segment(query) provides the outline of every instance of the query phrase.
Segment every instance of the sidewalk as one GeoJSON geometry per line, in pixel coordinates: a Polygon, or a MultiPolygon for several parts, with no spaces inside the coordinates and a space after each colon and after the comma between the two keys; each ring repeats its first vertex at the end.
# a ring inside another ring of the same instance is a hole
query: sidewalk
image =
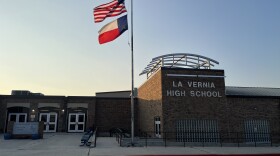
{"type": "Polygon", "coordinates": [[[100,137],[97,138],[97,148],[80,147],[80,140],[83,134],[59,133],[53,133],[51,134],[45,134],[44,139],[38,140],[31,140],[27,139],[21,140],[3,140],[3,134],[0,134],[0,156],[28,156],[32,155],[41,156],[93,156],[100,155],[98,156],[111,155],[173,155],[189,155],[196,154],[194,155],[228,154],[280,154],[280,147],[214,147],[120,147],[114,138],[100,137]]]}

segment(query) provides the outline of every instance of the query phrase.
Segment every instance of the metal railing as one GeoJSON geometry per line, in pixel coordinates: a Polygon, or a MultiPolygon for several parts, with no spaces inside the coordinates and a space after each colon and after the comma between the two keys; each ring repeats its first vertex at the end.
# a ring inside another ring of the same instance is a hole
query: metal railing
{"type": "MultiPolygon", "coordinates": [[[[178,132],[165,132],[160,134],[156,136],[153,132],[142,132],[137,136],[138,140],[138,144],[145,146],[166,146],[164,147],[173,146],[185,146],[183,147],[192,146],[221,146],[219,147],[228,146],[238,146],[236,147],[253,146],[255,147],[260,146],[280,146],[280,133],[260,133],[254,132],[256,133],[233,132],[181,132],[184,134],[178,136],[178,132]]],[[[129,139],[124,139],[124,137],[121,133],[116,135],[116,140],[120,145],[125,144],[124,141],[129,139]]]]}
{"type": "Polygon", "coordinates": [[[116,128],[113,133],[114,134],[110,134],[110,136],[115,136],[116,137],[116,141],[121,145],[122,145],[122,139],[125,138],[129,138],[130,136],[131,135],[124,130],[119,128],[116,128]]]}
{"type": "Polygon", "coordinates": [[[96,128],[93,134],[93,139],[92,137],[93,141],[92,139],[93,146],[91,147],[96,147],[97,135],[97,128],[96,128]]]}
{"type": "Polygon", "coordinates": [[[153,58],[147,66],[139,75],[147,74],[147,78],[148,78],[161,67],[173,68],[177,67],[178,68],[184,68],[203,69],[211,69],[211,67],[213,67],[217,64],[219,64],[219,62],[210,58],[201,55],[186,53],[175,53],[171,54],[163,55],[153,58]]]}

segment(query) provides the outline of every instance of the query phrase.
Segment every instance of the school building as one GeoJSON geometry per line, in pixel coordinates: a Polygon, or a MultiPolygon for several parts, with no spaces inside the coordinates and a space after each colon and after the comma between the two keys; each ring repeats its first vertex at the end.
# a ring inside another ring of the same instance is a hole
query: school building
{"type": "MultiPolygon", "coordinates": [[[[147,80],[141,85],[137,89],[134,106],[135,110],[134,114],[135,118],[135,131],[136,137],[144,133],[148,133],[150,137],[166,137],[173,138],[177,141],[195,142],[195,139],[203,138],[207,142],[216,142],[218,139],[232,137],[237,135],[245,142],[255,141],[267,143],[272,142],[280,143],[280,119],[280,88],[239,87],[225,86],[225,77],[224,70],[213,68],[220,63],[205,56],[182,53],[164,55],[154,58],[147,66],[140,75],[147,75],[147,80]]],[[[110,130],[114,128],[120,128],[130,130],[131,126],[131,114],[130,91],[102,92],[96,94],[96,96],[50,96],[28,91],[13,91],[11,95],[0,95],[0,132],[5,132],[9,121],[21,122],[44,121],[44,132],[83,132],[90,127],[97,127],[100,135],[104,136],[109,135],[110,130]]]]}

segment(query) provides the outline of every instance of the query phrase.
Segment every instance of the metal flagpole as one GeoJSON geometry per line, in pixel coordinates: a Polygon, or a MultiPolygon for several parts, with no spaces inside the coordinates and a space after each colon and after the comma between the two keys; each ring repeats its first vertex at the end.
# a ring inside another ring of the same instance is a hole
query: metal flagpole
{"type": "Polygon", "coordinates": [[[131,0],[131,76],[132,80],[131,89],[131,145],[134,146],[134,63],[133,59],[134,61],[133,52],[133,0],[131,0]]]}

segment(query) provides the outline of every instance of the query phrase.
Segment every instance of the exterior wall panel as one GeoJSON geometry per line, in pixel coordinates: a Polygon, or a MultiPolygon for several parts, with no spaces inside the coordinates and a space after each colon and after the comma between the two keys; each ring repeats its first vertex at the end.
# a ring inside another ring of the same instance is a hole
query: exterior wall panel
{"type": "MultiPolygon", "coordinates": [[[[255,97],[249,97],[233,96],[229,96],[231,97],[227,97],[227,102],[229,106],[230,114],[229,113],[230,118],[228,118],[228,122],[230,123],[230,129],[231,131],[240,132],[246,132],[246,129],[252,129],[252,127],[246,127],[246,122],[251,121],[266,121],[269,130],[273,135],[273,137],[275,137],[279,138],[280,127],[279,122],[280,114],[279,105],[280,107],[279,98],[275,98],[255,97]]],[[[258,130],[258,126],[255,127],[256,133],[258,130]]],[[[273,142],[277,142],[280,140],[273,140],[273,142]]],[[[255,124],[250,124],[253,125],[255,124]]],[[[248,126],[248,122],[247,125],[248,126]]]]}
{"type": "MultiPolygon", "coordinates": [[[[138,114],[139,126],[141,131],[153,132],[155,130],[154,125],[154,117],[158,117],[157,116],[161,118],[161,122],[163,120],[162,111],[162,79],[161,70],[159,70],[146,81],[143,85],[138,88],[138,114]]],[[[161,130],[162,132],[163,128],[161,125],[161,130]]]]}
{"type": "Polygon", "coordinates": [[[162,99],[163,103],[162,107],[163,109],[164,127],[164,131],[169,132],[175,132],[176,124],[178,120],[191,120],[189,119],[198,120],[217,120],[219,124],[219,131],[227,131],[228,129],[227,123],[225,119],[227,118],[227,109],[225,93],[224,70],[210,70],[188,69],[172,69],[162,68],[162,75],[163,91],[162,99]],[[197,77],[197,75],[203,75],[206,77],[197,77]],[[168,76],[171,74],[175,74],[178,76],[168,76]],[[219,77],[212,77],[217,76],[219,77]]]}
{"type": "Polygon", "coordinates": [[[96,101],[96,126],[98,129],[99,133],[103,133],[104,135],[108,135],[111,128],[122,128],[130,131],[131,115],[130,116],[131,108],[130,99],[128,98],[97,98],[96,101]]]}

